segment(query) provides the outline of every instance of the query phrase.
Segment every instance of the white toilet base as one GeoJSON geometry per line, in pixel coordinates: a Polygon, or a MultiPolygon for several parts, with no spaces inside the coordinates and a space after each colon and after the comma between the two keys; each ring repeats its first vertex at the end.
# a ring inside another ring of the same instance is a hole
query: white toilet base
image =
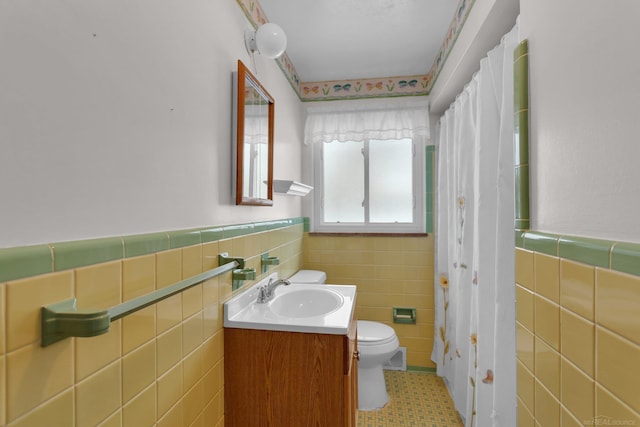
{"type": "Polygon", "coordinates": [[[365,368],[359,367],[358,372],[358,410],[367,411],[379,409],[383,407],[387,404],[389,397],[386,390],[386,386],[382,366],[382,364],[369,368],[365,368]]]}

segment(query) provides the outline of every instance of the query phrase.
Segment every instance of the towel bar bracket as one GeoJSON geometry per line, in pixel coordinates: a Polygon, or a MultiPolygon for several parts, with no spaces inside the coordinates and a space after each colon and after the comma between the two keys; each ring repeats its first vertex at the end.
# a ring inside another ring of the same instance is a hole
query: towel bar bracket
{"type": "Polygon", "coordinates": [[[229,257],[228,253],[225,252],[218,255],[218,261],[220,266],[221,266],[234,261],[238,263],[238,268],[240,269],[244,269],[245,267],[245,259],[243,258],[229,257]]]}
{"type": "Polygon", "coordinates": [[[66,338],[71,337],[90,337],[100,335],[109,331],[110,319],[108,310],[97,311],[77,310],[76,305],[76,298],[64,301],[41,308],[41,326],[42,332],[41,345],[44,347],[66,338]]]}

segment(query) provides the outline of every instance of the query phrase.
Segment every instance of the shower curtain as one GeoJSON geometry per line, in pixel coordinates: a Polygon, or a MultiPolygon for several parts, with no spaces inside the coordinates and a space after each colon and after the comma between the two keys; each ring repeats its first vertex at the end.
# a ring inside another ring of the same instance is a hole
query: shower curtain
{"type": "Polygon", "coordinates": [[[513,52],[518,40],[518,24],[513,28],[480,64],[480,69],[441,118],[436,127],[437,153],[437,197],[435,295],[435,334],[432,359],[437,365],[437,374],[443,377],[458,411],[465,421],[465,427],[512,427],[516,425],[515,276],[514,212],[513,52]]]}

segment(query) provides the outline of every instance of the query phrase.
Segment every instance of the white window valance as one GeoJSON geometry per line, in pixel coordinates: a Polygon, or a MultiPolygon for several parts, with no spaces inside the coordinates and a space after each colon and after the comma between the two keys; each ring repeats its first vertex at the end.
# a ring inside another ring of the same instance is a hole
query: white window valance
{"type": "Polygon", "coordinates": [[[395,99],[376,99],[374,100],[341,101],[317,107],[308,107],[305,128],[305,144],[353,141],[363,141],[367,139],[377,139],[381,140],[423,137],[427,139],[430,135],[429,112],[429,104],[428,99],[399,100],[395,99]]]}
{"type": "Polygon", "coordinates": [[[244,128],[244,142],[250,144],[268,144],[268,126],[269,122],[268,113],[268,105],[262,104],[263,105],[256,104],[254,105],[245,105],[244,128]]]}

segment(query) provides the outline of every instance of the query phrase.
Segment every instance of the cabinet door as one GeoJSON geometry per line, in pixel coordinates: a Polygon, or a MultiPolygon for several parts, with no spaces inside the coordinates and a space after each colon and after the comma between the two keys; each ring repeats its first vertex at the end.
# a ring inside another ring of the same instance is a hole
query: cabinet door
{"type": "Polygon", "coordinates": [[[347,343],[345,350],[347,358],[347,369],[345,370],[344,387],[344,410],[345,418],[344,425],[347,427],[357,427],[358,399],[358,366],[359,354],[357,346],[357,322],[354,316],[351,322],[346,339],[347,343]]]}
{"type": "Polygon", "coordinates": [[[357,427],[358,401],[358,391],[357,387],[358,381],[358,355],[357,351],[353,353],[349,371],[344,378],[344,409],[345,419],[344,423],[345,427],[357,427]]]}
{"type": "Polygon", "coordinates": [[[338,427],[344,423],[344,405],[343,396],[345,373],[343,352],[344,336],[337,335],[237,329],[224,329],[224,387],[225,425],[229,427],[300,427],[315,426],[338,427]]]}

